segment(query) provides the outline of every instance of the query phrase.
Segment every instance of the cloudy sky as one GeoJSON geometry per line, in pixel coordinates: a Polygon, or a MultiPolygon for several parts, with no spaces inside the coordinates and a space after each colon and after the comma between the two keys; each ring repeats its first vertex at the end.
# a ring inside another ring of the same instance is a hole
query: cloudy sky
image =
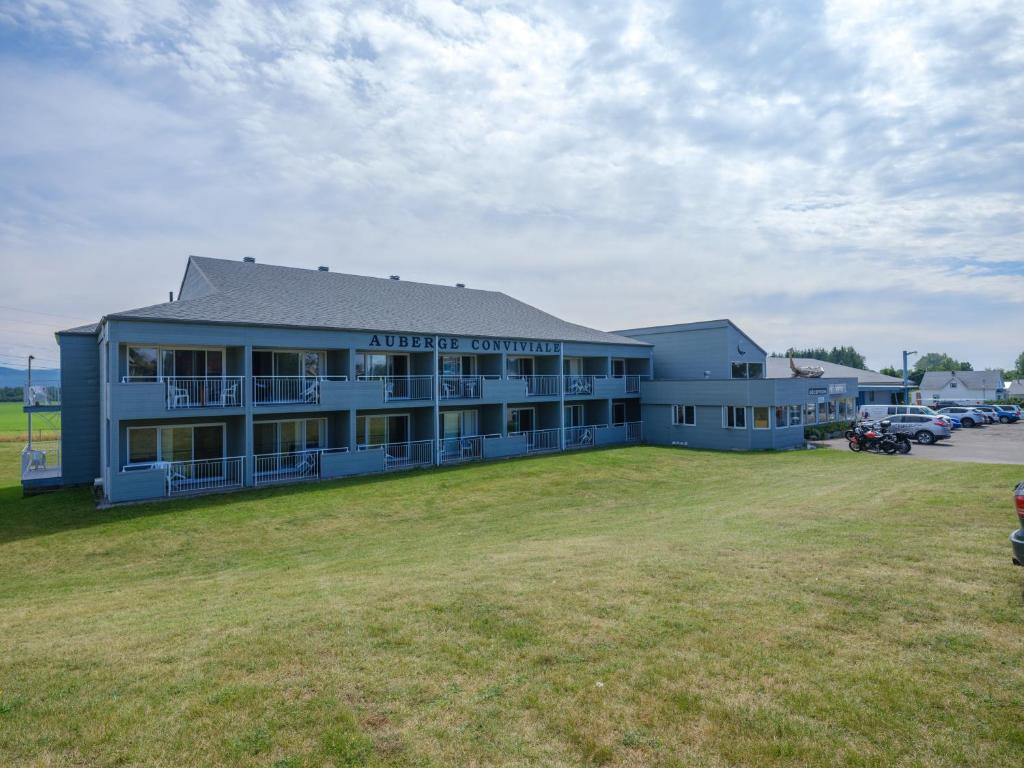
{"type": "Polygon", "coordinates": [[[190,253],[360,273],[498,289],[573,321],[607,329],[729,316],[767,348],[853,344],[877,367],[898,362],[901,348],[944,351],[980,366],[1008,366],[1024,348],[1024,5],[1010,2],[610,2],[364,2],[192,3],[169,0],[8,0],[0,8],[0,260],[0,365],[34,351],[44,362],[57,356],[50,332],[118,310],[165,301],[190,253]]]}

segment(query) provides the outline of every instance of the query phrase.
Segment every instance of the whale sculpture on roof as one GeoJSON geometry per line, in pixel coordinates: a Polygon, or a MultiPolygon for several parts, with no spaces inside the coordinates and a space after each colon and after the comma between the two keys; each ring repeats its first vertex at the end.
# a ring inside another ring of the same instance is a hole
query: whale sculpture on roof
{"type": "Polygon", "coordinates": [[[826,370],[821,366],[797,366],[792,356],[789,359],[790,367],[795,377],[812,378],[819,378],[823,376],[826,370]]]}

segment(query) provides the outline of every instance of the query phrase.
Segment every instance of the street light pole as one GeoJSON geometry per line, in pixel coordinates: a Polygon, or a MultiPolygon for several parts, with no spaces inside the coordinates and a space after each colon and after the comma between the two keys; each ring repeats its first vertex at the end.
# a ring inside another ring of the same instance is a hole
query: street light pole
{"type": "MultiPolygon", "coordinates": [[[[32,367],[33,355],[28,355],[27,380],[27,389],[24,395],[23,400],[26,405],[32,405],[32,367]]],[[[32,449],[32,431],[33,427],[32,420],[32,411],[28,409],[27,420],[28,433],[27,438],[27,445],[30,452],[32,449]]]]}
{"type": "Polygon", "coordinates": [[[909,394],[908,359],[909,355],[916,355],[918,351],[909,351],[905,350],[902,352],[903,360],[903,404],[908,406],[909,394]]]}

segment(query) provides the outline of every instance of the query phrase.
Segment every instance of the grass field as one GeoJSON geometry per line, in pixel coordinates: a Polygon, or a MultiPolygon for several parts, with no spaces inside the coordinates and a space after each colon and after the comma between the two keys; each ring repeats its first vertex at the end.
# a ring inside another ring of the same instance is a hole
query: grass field
{"type": "Polygon", "coordinates": [[[1015,467],[908,461],[832,451],[738,455],[639,447],[96,511],[86,491],[21,499],[16,488],[15,445],[0,448],[0,766],[825,766],[1020,766],[1024,761],[1024,574],[1011,567],[1007,537],[1014,523],[1009,491],[1021,473],[1015,467]]]}
{"type": "MultiPolygon", "coordinates": [[[[27,416],[23,410],[23,404],[19,402],[0,402],[0,442],[14,442],[23,443],[26,437],[27,429],[27,416]]],[[[36,417],[34,425],[34,431],[37,439],[45,439],[52,436],[52,430],[47,426],[51,423],[59,428],[60,422],[60,414],[56,413],[45,417],[36,417]]]]}

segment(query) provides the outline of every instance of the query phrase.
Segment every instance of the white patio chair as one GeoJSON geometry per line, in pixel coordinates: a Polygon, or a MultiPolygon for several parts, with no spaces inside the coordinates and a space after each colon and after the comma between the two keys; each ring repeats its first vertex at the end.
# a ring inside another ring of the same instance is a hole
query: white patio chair
{"type": "Polygon", "coordinates": [[[303,393],[303,400],[307,403],[319,403],[319,378],[313,378],[307,383],[303,393]]]}
{"type": "Polygon", "coordinates": [[[176,385],[171,387],[171,393],[170,398],[172,407],[187,407],[191,405],[191,402],[188,390],[182,387],[176,385]]]}
{"type": "Polygon", "coordinates": [[[27,453],[28,459],[27,470],[45,470],[47,457],[46,451],[42,450],[34,449],[27,453]]]}
{"type": "Polygon", "coordinates": [[[235,382],[222,388],[221,405],[228,406],[238,404],[237,393],[238,395],[238,383],[235,382]]]}

